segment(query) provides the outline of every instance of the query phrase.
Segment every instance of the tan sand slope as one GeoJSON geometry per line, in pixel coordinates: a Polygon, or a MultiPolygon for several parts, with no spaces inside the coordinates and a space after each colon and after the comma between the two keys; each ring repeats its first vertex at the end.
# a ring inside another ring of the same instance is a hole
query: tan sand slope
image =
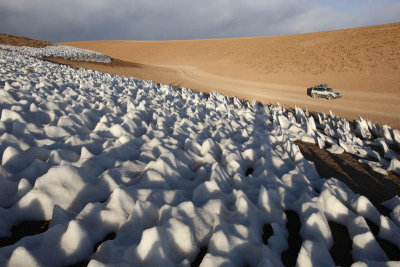
{"type": "Polygon", "coordinates": [[[38,40],[20,36],[13,35],[0,33],[0,44],[10,45],[17,46],[27,46],[39,48],[53,45],[53,43],[46,41],[38,40]]]}
{"type": "Polygon", "coordinates": [[[278,103],[291,106],[306,106],[311,110],[328,112],[330,109],[339,115],[351,119],[358,118],[358,115],[400,128],[400,23],[317,33],[268,37],[174,41],[94,41],[65,43],[69,45],[94,50],[122,60],[144,64],[150,69],[154,66],[163,66],[166,73],[154,71],[154,78],[150,75],[143,75],[132,69],[132,75],[138,77],[205,91],[215,90],[228,95],[234,95],[248,99],[254,98],[265,103],[278,103]],[[313,99],[305,95],[306,88],[318,83],[326,83],[342,92],[344,97],[338,100],[313,99]]]}

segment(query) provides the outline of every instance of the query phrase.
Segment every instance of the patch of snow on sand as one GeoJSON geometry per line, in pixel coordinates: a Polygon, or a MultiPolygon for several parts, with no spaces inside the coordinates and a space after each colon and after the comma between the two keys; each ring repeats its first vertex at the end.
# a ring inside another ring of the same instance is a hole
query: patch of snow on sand
{"type": "Polygon", "coordinates": [[[368,165],[375,171],[387,176],[387,170],[400,175],[400,155],[393,151],[389,146],[394,146],[400,151],[400,131],[385,125],[381,128],[378,124],[374,124],[370,121],[365,120],[361,117],[353,122],[350,122],[343,118],[340,118],[331,112],[329,116],[323,113],[315,113],[310,115],[306,108],[304,113],[302,109],[295,107],[295,112],[289,111],[279,105],[273,109],[277,111],[272,119],[278,123],[282,130],[286,132],[292,141],[299,140],[306,142],[313,143],[333,154],[341,154],[345,152],[352,154],[359,157],[359,161],[368,165]]]}
{"type": "MultiPolygon", "coordinates": [[[[179,90],[166,85],[53,64],[12,52],[0,51],[0,194],[0,237],[8,236],[12,227],[24,221],[51,220],[49,229],[43,233],[23,238],[13,245],[0,248],[0,266],[63,266],[89,260],[89,266],[190,266],[203,246],[208,249],[201,266],[282,266],[281,255],[288,247],[285,210],[294,210],[298,215],[302,225],[300,232],[303,242],[297,260],[298,266],[323,265],[334,266],[329,251],[334,241],[327,221],[339,223],[347,228],[353,243],[353,258],[359,264],[375,262],[386,263],[388,259],[369,228],[365,219],[369,219],[381,228],[379,236],[399,246],[399,205],[396,199],[387,204],[393,209],[390,218],[381,215],[366,197],[355,194],[344,184],[335,179],[321,179],[313,164],[304,159],[293,139],[315,140],[321,143],[337,143],[330,136],[318,134],[315,122],[298,111],[297,117],[285,116],[282,107],[252,105],[214,93],[208,96],[185,89],[179,90]],[[266,246],[262,241],[263,227],[268,223],[274,231],[266,246]],[[110,233],[115,233],[115,239],[102,242],[110,233]],[[95,245],[100,242],[100,246],[93,252],[95,245]]],[[[350,148],[356,150],[362,148],[361,144],[350,148]]]]}
{"type": "Polygon", "coordinates": [[[58,57],[75,60],[84,61],[96,62],[109,63],[111,62],[111,58],[103,54],[89,50],[83,49],[67,46],[54,45],[41,48],[37,48],[25,46],[16,46],[6,45],[0,44],[0,49],[10,51],[17,52],[23,55],[30,56],[38,58],[51,57],[58,57]]]}

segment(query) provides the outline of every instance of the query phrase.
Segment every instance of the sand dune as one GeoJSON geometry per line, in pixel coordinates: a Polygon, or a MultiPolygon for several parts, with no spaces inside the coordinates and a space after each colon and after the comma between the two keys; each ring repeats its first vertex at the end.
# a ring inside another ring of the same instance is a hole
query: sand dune
{"type": "Polygon", "coordinates": [[[44,47],[53,45],[53,43],[46,41],[34,39],[29,38],[15,35],[6,34],[0,33],[0,44],[16,46],[26,46],[38,48],[42,48],[44,47]]]}
{"type": "Polygon", "coordinates": [[[395,127],[400,127],[400,49],[400,23],[391,24],[335,31],[283,36],[267,37],[174,41],[101,41],[73,42],[64,44],[97,51],[118,59],[142,64],[142,68],[131,69],[129,73],[139,78],[148,79],[204,91],[215,90],[228,95],[234,95],[248,99],[254,98],[265,103],[277,103],[292,106],[306,106],[311,110],[327,112],[331,109],[339,115],[353,120],[359,115],[378,122],[387,123],[395,127]],[[324,82],[343,92],[344,98],[333,101],[327,101],[323,99],[311,99],[305,95],[306,87],[324,82]]]}

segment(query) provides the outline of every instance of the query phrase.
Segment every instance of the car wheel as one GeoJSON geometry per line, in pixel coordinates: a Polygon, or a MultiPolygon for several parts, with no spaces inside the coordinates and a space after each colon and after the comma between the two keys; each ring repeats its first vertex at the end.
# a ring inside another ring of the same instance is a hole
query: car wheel
{"type": "Polygon", "coordinates": [[[332,100],[332,95],[328,95],[327,99],[332,100]]]}

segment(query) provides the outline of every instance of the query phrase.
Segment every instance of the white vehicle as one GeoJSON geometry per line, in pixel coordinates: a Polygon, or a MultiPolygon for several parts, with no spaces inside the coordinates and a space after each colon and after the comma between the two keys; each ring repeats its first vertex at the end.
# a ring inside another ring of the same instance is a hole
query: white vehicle
{"type": "Polygon", "coordinates": [[[342,97],[341,93],[337,92],[336,92],[331,88],[329,88],[327,84],[321,84],[316,86],[309,88],[308,87],[307,94],[314,98],[319,97],[325,98],[328,99],[333,99],[342,97]]]}

